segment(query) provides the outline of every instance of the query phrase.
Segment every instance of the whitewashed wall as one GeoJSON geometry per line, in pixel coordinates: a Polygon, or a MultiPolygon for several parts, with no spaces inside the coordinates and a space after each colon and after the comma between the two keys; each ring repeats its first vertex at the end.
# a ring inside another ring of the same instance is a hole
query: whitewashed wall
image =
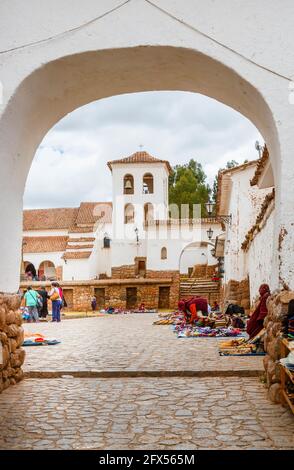
{"type": "Polygon", "coordinates": [[[55,267],[64,265],[64,262],[62,258],[63,252],[49,252],[47,253],[24,253],[23,258],[24,262],[30,262],[34,265],[36,270],[38,271],[40,264],[44,261],[51,261],[55,266],[55,267]]]}
{"type": "Polygon", "coordinates": [[[259,212],[262,203],[266,194],[271,191],[269,189],[261,190],[254,186],[250,186],[250,181],[254,174],[255,170],[255,166],[250,166],[239,171],[232,171],[231,176],[232,183],[231,190],[229,208],[229,212],[232,216],[232,223],[230,227],[227,227],[227,233],[225,247],[225,262],[224,267],[225,271],[224,280],[225,285],[230,280],[240,281],[246,277],[248,273],[246,263],[246,256],[244,252],[240,247],[245,238],[245,236],[254,223],[259,212]]]}
{"type": "MultiPolygon", "coordinates": [[[[147,261],[148,269],[157,270],[180,270],[180,259],[186,248],[193,243],[208,242],[207,231],[211,226],[214,232],[214,238],[221,233],[221,226],[218,224],[209,224],[205,223],[201,225],[194,225],[193,228],[187,224],[180,227],[163,225],[157,228],[151,226],[148,230],[147,261]],[[161,260],[161,247],[167,247],[167,260],[161,260]]],[[[200,253],[206,250],[209,264],[215,264],[217,261],[211,255],[210,251],[213,247],[211,244],[208,249],[199,247],[200,253]]]]}
{"type": "Polygon", "coordinates": [[[266,283],[272,287],[271,283],[273,248],[274,220],[274,210],[270,215],[261,231],[255,237],[251,243],[248,251],[246,254],[247,269],[248,269],[250,285],[250,290],[251,302],[258,296],[258,289],[261,284],[266,283]]]}

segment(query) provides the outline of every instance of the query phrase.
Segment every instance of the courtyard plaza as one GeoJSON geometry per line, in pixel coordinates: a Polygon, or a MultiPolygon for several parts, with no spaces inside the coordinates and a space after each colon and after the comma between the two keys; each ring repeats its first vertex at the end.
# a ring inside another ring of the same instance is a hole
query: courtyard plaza
{"type": "Polygon", "coordinates": [[[27,347],[24,368],[26,378],[21,383],[6,390],[0,395],[0,449],[229,449],[294,449],[294,420],[288,409],[270,402],[261,378],[263,370],[262,357],[220,357],[217,350],[218,338],[177,338],[169,326],[153,326],[156,315],[145,313],[65,320],[60,323],[23,324],[26,333],[39,333],[61,341],[59,345],[49,346],[27,347]]]}

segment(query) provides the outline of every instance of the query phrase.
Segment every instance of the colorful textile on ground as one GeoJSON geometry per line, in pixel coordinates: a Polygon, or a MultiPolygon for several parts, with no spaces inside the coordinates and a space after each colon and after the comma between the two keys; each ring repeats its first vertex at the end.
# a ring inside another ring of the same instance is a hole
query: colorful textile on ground
{"type": "Polygon", "coordinates": [[[143,310],[135,309],[129,309],[113,308],[109,308],[105,310],[105,309],[100,310],[99,313],[104,314],[136,314],[141,313],[139,314],[146,313],[157,313],[157,310],[155,309],[147,309],[143,310]]]}
{"type": "Polygon", "coordinates": [[[183,329],[179,328],[180,329],[175,329],[178,338],[182,338],[191,337],[193,338],[198,337],[207,337],[205,338],[214,337],[212,338],[221,337],[232,337],[239,336],[241,333],[240,329],[235,329],[230,327],[228,328],[217,328],[205,327],[201,327],[195,326],[197,327],[184,327],[183,329]]]}
{"type": "Polygon", "coordinates": [[[219,354],[223,356],[248,356],[265,355],[262,339],[265,331],[264,329],[255,336],[255,337],[251,339],[241,338],[233,339],[228,341],[224,341],[220,342],[219,347],[219,354]]]}
{"type": "Polygon", "coordinates": [[[45,338],[44,335],[37,333],[34,334],[30,333],[25,333],[25,338],[23,343],[22,346],[32,346],[49,345],[53,345],[60,344],[61,342],[54,338],[48,339],[45,338]]]}

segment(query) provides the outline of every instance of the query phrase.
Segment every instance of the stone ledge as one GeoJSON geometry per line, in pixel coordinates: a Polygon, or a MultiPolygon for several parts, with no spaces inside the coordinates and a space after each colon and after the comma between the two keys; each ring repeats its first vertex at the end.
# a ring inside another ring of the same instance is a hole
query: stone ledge
{"type": "Polygon", "coordinates": [[[105,371],[98,370],[62,371],[31,371],[25,372],[25,379],[42,379],[67,377],[80,378],[121,378],[144,377],[262,377],[264,372],[263,369],[254,369],[246,370],[248,369],[226,370],[139,370],[128,369],[124,370],[103,370],[105,371]]]}
{"type": "MultiPolygon", "coordinates": [[[[95,280],[87,281],[59,281],[59,283],[62,287],[89,286],[96,286],[100,287],[112,285],[126,285],[133,284],[131,285],[142,284],[169,284],[173,283],[173,278],[123,278],[116,278],[114,279],[95,280]]],[[[41,286],[44,287],[51,287],[51,281],[33,281],[31,282],[21,282],[20,285],[21,288],[27,288],[28,286],[37,287],[41,286]]]]}

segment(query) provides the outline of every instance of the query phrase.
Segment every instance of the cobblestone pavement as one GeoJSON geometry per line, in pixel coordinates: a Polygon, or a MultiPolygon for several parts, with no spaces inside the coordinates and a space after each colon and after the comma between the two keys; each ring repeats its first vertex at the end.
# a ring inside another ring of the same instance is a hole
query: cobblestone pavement
{"type": "Polygon", "coordinates": [[[184,449],[294,449],[294,421],[290,413],[279,405],[273,405],[267,399],[264,387],[257,378],[130,378],[108,379],[68,378],[53,379],[28,379],[0,394],[0,449],[184,449]]]}
{"type": "Polygon", "coordinates": [[[164,370],[221,371],[258,370],[263,371],[262,357],[220,357],[217,348],[218,339],[208,338],[188,339],[177,339],[169,326],[156,326],[151,324],[158,316],[153,314],[130,314],[126,315],[110,315],[106,317],[65,320],[60,323],[50,323],[24,324],[25,332],[38,332],[61,340],[61,344],[55,346],[41,347],[26,347],[25,371],[118,371],[141,370],[152,371],[164,370]]]}

